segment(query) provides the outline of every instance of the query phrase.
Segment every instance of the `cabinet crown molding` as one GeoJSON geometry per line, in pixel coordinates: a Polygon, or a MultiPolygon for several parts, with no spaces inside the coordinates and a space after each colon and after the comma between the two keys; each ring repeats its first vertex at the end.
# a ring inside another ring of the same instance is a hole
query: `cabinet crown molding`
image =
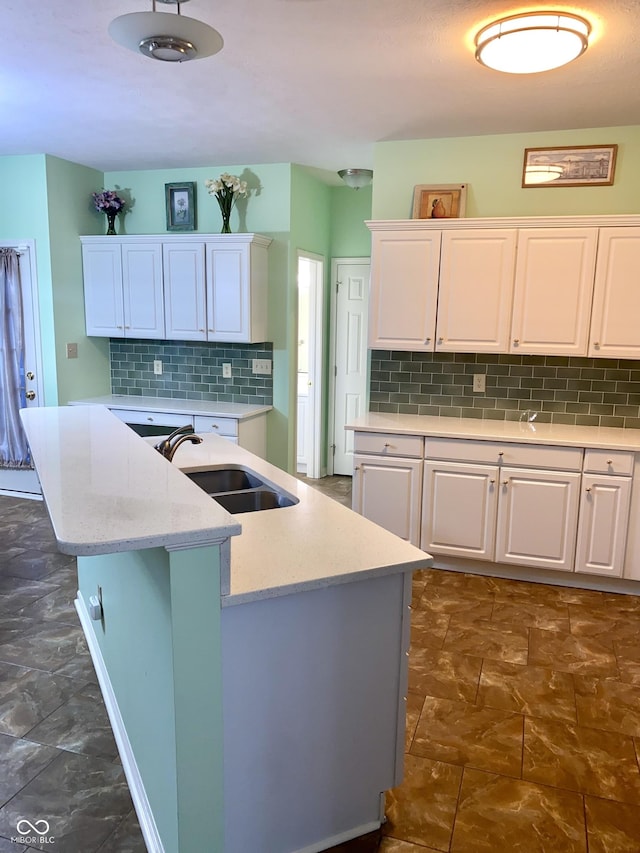
{"type": "Polygon", "coordinates": [[[622,215],[548,216],[540,217],[488,217],[437,219],[381,220],[364,221],[370,231],[390,231],[451,230],[516,227],[521,228],[582,226],[602,227],[623,226],[640,226],[640,215],[624,214],[622,215]]]}
{"type": "Polygon", "coordinates": [[[261,246],[268,247],[272,242],[272,238],[254,233],[214,234],[198,232],[177,233],[144,234],[136,235],[132,234],[120,235],[84,235],[79,237],[82,244],[95,243],[107,243],[159,243],[205,243],[244,244],[251,243],[261,246]]]}

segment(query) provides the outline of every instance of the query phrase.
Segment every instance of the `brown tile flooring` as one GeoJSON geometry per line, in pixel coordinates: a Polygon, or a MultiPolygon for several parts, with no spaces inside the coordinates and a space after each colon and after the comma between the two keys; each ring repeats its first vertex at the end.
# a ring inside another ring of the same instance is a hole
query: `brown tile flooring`
{"type": "MultiPolygon", "coordinates": [[[[422,853],[426,851],[532,853],[640,853],[640,598],[436,571],[432,570],[415,576],[404,782],[389,794],[381,853],[422,853]]],[[[57,554],[43,503],[0,497],[0,853],[24,853],[28,848],[10,842],[18,813],[51,821],[57,853],[136,853],[145,849],[72,602],[76,588],[73,559],[57,554]]],[[[350,477],[335,477],[307,482],[349,506],[350,477]]],[[[369,853],[378,846],[376,834],[336,849],[343,853],[369,853]]]]}

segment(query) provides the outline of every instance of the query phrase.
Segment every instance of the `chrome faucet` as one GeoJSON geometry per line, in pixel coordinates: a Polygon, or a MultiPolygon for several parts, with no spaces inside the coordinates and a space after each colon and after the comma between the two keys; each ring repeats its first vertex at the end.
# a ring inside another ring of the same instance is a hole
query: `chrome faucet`
{"type": "Polygon", "coordinates": [[[194,433],[194,428],[190,423],[175,430],[167,437],[155,445],[155,449],[163,455],[168,461],[172,461],[174,455],[179,446],[186,441],[196,444],[202,443],[202,438],[194,433]]]}

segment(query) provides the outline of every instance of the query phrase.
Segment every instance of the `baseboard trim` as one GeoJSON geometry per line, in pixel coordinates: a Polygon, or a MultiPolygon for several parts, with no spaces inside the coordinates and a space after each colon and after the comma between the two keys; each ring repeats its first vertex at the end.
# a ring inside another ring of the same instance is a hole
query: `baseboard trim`
{"type": "Polygon", "coordinates": [[[148,853],[165,853],[146,792],[124,724],[117,701],[100,648],[93,631],[92,622],[79,591],[74,603],[95,669],[118,750],[148,853]]]}

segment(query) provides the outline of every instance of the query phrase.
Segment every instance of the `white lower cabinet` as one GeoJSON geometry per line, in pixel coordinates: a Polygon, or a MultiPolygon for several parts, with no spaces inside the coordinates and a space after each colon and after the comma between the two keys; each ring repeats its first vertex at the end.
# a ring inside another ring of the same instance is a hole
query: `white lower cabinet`
{"type": "Polygon", "coordinates": [[[575,567],[575,571],[619,577],[623,574],[632,481],[630,477],[583,474],[580,506],[580,518],[578,530],[578,543],[575,567]]]}
{"type": "Polygon", "coordinates": [[[572,571],[574,567],[575,546],[581,474],[576,472],[565,472],[504,468],[500,472],[499,504],[497,518],[496,546],[495,561],[503,563],[509,563],[557,570],[572,571]]]}
{"type": "Polygon", "coordinates": [[[352,495],[352,509],[417,547],[420,543],[420,521],[424,441],[421,436],[365,432],[356,432],[354,439],[354,465],[352,495]]]}

